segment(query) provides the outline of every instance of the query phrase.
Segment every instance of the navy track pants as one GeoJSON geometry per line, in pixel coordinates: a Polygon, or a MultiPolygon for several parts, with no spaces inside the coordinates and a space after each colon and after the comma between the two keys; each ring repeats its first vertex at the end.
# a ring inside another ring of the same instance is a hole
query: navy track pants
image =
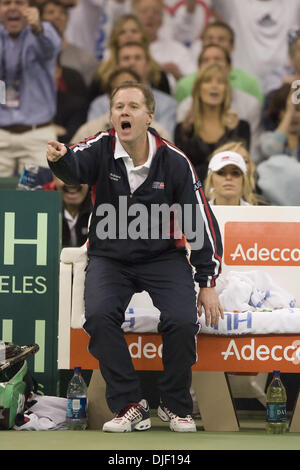
{"type": "Polygon", "coordinates": [[[90,336],[89,352],[99,360],[100,369],[106,384],[106,397],[109,408],[114,412],[118,412],[130,402],[138,402],[143,398],[138,377],[135,371],[121,325],[125,319],[124,314],[133,294],[146,290],[152,299],[154,306],[161,312],[158,332],[162,333],[163,343],[162,361],[164,369],[159,384],[162,403],[180,417],[192,413],[192,400],[190,395],[191,377],[191,366],[196,360],[196,336],[199,330],[194,283],[191,266],[183,252],[170,252],[144,263],[125,264],[111,258],[92,256],[89,260],[86,272],[85,293],[85,322],[83,327],[90,336]]]}

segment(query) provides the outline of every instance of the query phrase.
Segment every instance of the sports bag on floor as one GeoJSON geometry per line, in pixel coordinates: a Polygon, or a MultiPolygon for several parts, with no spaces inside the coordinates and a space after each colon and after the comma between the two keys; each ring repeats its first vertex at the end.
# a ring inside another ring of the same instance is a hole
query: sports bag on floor
{"type": "Polygon", "coordinates": [[[2,342],[0,350],[0,429],[10,429],[14,426],[17,415],[23,413],[26,401],[33,387],[33,380],[29,372],[26,358],[39,350],[38,345],[22,346],[22,347],[7,343],[2,342]]]}

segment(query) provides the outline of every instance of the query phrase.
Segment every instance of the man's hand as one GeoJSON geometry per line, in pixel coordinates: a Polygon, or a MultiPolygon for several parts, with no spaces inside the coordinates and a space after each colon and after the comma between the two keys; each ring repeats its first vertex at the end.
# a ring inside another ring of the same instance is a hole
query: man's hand
{"type": "Polygon", "coordinates": [[[214,327],[218,323],[220,315],[223,320],[224,318],[224,314],[223,309],[219,301],[219,299],[214,287],[206,288],[201,287],[198,297],[197,304],[199,316],[203,315],[202,314],[202,307],[204,308],[205,316],[205,322],[206,326],[214,327]]]}
{"type": "Polygon", "coordinates": [[[66,146],[61,143],[57,141],[49,141],[48,144],[46,156],[49,161],[54,162],[58,161],[61,158],[67,153],[67,149],[66,146]]]}
{"type": "Polygon", "coordinates": [[[42,32],[42,26],[40,18],[40,14],[38,8],[34,7],[28,7],[25,12],[24,15],[27,21],[27,23],[31,28],[34,34],[38,34],[42,32]]]}

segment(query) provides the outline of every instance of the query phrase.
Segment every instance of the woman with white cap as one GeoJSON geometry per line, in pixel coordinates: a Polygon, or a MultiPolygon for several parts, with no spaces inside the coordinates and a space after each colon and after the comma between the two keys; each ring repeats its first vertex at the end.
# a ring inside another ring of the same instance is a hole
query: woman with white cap
{"type": "Polygon", "coordinates": [[[247,173],[247,167],[244,159],[241,154],[233,151],[224,151],[213,154],[208,166],[208,175],[205,181],[204,189],[210,204],[217,205],[252,205],[257,203],[253,197],[253,193],[247,173]]]}

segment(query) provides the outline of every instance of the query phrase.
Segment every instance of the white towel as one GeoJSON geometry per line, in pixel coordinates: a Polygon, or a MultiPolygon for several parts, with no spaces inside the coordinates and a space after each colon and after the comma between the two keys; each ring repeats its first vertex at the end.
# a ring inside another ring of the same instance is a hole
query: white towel
{"type": "Polygon", "coordinates": [[[225,276],[221,275],[217,283],[217,290],[221,304],[226,311],[238,311],[242,312],[251,309],[278,309],[282,308],[295,307],[296,303],[295,299],[290,293],[283,289],[274,282],[269,274],[263,271],[251,271],[247,272],[233,271],[229,271],[225,276]]]}
{"type": "Polygon", "coordinates": [[[23,422],[20,426],[15,425],[12,429],[19,430],[36,430],[40,431],[45,430],[50,430],[67,429],[66,422],[67,402],[66,398],[51,396],[43,396],[32,393],[26,404],[27,409],[24,414],[23,422]]]}

